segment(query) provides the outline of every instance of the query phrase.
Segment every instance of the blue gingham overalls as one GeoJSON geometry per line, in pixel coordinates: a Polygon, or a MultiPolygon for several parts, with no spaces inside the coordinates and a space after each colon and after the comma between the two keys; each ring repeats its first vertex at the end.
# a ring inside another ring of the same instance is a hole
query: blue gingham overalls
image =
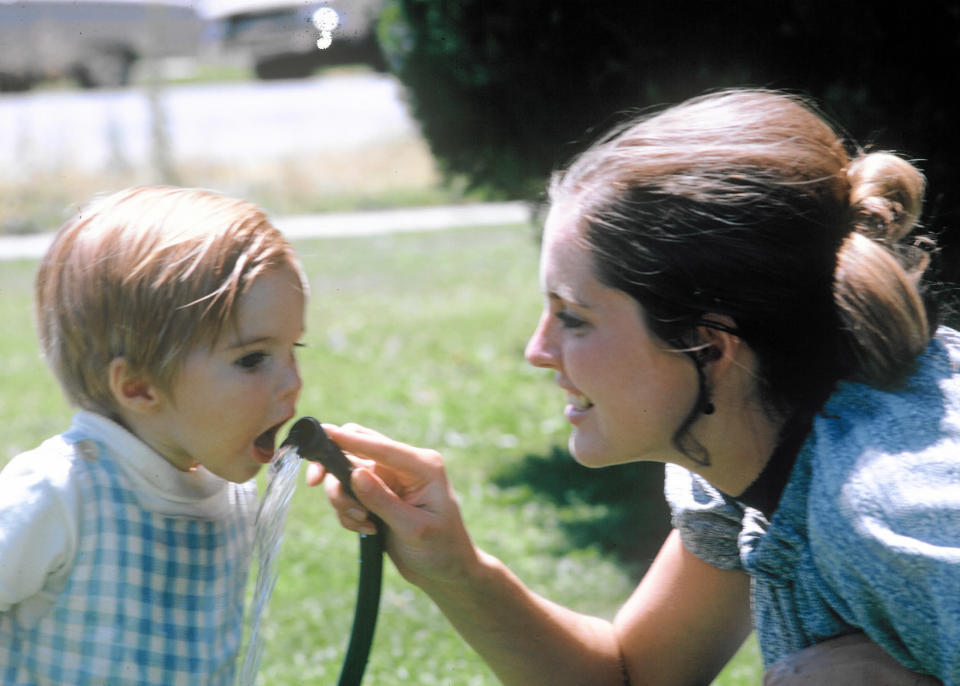
{"type": "MultiPolygon", "coordinates": [[[[96,459],[86,459],[75,449],[71,461],[80,489],[80,519],[77,555],[65,586],[50,609],[33,627],[20,626],[13,612],[0,613],[0,680],[4,684],[112,684],[163,685],[231,684],[243,629],[243,605],[250,550],[249,521],[240,515],[216,521],[161,515],[143,508],[106,450],[101,448],[96,459]]],[[[232,490],[251,486],[228,484],[232,490]]]]}

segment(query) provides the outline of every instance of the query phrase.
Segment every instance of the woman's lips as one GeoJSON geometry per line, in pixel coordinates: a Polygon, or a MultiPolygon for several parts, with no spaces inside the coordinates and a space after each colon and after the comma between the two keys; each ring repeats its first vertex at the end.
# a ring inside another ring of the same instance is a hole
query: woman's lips
{"type": "Polygon", "coordinates": [[[586,397],[582,395],[568,392],[567,395],[567,404],[565,408],[565,415],[569,421],[573,422],[577,421],[593,408],[593,403],[586,397]]]}

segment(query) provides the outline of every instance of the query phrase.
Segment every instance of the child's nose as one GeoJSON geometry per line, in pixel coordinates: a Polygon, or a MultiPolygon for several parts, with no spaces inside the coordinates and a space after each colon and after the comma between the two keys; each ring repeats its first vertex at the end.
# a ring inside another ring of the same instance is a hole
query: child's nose
{"type": "Polygon", "coordinates": [[[298,397],[303,385],[297,362],[292,359],[285,369],[283,379],[280,388],[280,395],[284,398],[292,397],[295,399],[298,397]]]}

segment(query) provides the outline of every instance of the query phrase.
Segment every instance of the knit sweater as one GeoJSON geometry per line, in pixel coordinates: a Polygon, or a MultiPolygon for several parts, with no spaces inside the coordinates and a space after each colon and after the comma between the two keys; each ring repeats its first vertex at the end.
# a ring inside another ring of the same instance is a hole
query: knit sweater
{"type": "Polygon", "coordinates": [[[862,631],[910,670],[935,675],[948,686],[960,684],[960,354],[960,333],[941,327],[907,382],[893,392],[843,381],[814,420],[812,430],[800,450],[779,504],[770,518],[728,496],[680,466],[668,465],[665,491],[673,513],[673,522],[689,550],[715,567],[745,570],[752,578],[753,617],[766,665],[801,649],[844,634],[862,631]]]}

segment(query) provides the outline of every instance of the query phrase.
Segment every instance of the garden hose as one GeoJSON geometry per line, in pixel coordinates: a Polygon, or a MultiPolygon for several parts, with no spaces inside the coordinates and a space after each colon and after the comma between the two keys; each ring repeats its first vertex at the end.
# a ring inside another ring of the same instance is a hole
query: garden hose
{"type": "MultiPolygon", "coordinates": [[[[338,681],[338,686],[360,686],[371,648],[378,614],[382,580],[383,541],[381,535],[369,535],[361,534],[358,589],[353,624],[347,650],[338,681]]],[[[300,419],[293,425],[283,445],[294,445],[302,459],[322,463],[326,470],[337,478],[348,495],[355,497],[349,481],[353,466],[340,449],[329,437],[315,418],[307,416],[300,419]]],[[[376,516],[371,514],[371,520],[380,532],[383,524],[376,516]]]]}

